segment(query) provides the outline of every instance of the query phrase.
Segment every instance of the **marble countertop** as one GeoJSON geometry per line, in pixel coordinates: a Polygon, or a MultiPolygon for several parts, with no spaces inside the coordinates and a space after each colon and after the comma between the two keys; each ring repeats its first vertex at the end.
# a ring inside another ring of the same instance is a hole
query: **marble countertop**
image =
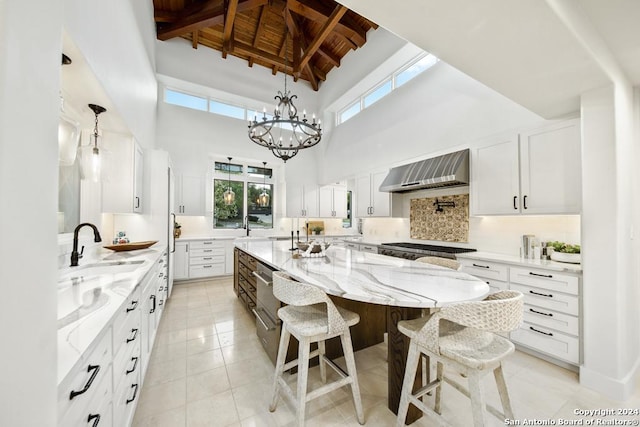
{"type": "Polygon", "coordinates": [[[101,258],[86,262],[83,266],[83,259],[78,267],[69,267],[59,270],[58,293],[58,362],[57,376],[59,385],[96,340],[102,336],[105,328],[131,293],[141,282],[165,251],[165,247],[152,248],[134,251],[105,253],[101,258]]]}
{"type": "Polygon", "coordinates": [[[342,247],[332,246],[328,248],[325,257],[293,259],[288,242],[280,241],[237,241],[235,246],[278,270],[284,271],[297,280],[317,286],[329,294],[353,300],[378,304],[418,308],[437,307],[457,302],[482,299],[490,292],[486,283],[468,274],[422,263],[381,255],[357,251],[342,247]]]}
{"type": "Polygon", "coordinates": [[[553,271],[574,273],[578,274],[582,273],[582,265],[558,262],[549,260],[531,259],[525,259],[518,256],[507,255],[488,252],[477,251],[459,254],[455,254],[458,259],[473,259],[483,261],[490,261],[531,268],[539,268],[553,271]]]}

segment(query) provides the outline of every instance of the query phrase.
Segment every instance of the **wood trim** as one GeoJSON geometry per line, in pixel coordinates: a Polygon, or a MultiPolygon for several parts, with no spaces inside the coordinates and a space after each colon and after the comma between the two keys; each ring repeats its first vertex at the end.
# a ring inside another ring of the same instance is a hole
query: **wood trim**
{"type": "MultiPolygon", "coordinates": [[[[325,22],[329,16],[319,10],[322,8],[317,4],[303,4],[297,0],[287,0],[287,8],[299,15],[304,16],[305,18],[319,22],[325,22]]],[[[356,47],[360,47],[364,45],[367,39],[364,36],[348,26],[344,24],[338,23],[335,27],[335,31],[356,45],[356,47]]]]}
{"type": "Polygon", "coordinates": [[[223,35],[223,47],[222,52],[223,58],[226,58],[227,53],[230,51],[230,47],[233,27],[238,7],[238,0],[230,0],[227,9],[225,13],[225,17],[223,35]]]}

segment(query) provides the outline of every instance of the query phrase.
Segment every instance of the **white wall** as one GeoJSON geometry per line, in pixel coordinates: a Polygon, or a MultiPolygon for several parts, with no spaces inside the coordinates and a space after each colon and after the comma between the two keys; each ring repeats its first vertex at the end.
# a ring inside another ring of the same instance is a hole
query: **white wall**
{"type": "Polygon", "coordinates": [[[327,139],[323,141],[325,152],[321,168],[321,182],[329,182],[364,172],[388,167],[443,150],[453,150],[459,147],[467,147],[473,141],[506,130],[541,122],[541,118],[446,64],[441,62],[394,91],[383,99],[336,128],[327,139]]]}
{"type": "Polygon", "coordinates": [[[58,180],[57,147],[60,65],[62,45],[62,2],[58,0],[36,0],[32,1],[0,1],[0,199],[3,207],[0,211],[0,221],[3,225],[0,253],[0,284],[3,296],[0,300],[0,339],[2,346],[0,369],[0,426],[34,425],[55,427],[57,418],[57,380],[56,376],[57,346],[56,332],[57,306],[56,282],[57,272],[57,186],[58,180]]]}
{"type": "MultiPolygon", "coordinates": [[[[155,130],[157,85],[153,66],[149,59],[154,55],[147,48],[150,44],[143,41],[143,33],[138,29],[133,4],[134,0],[111,2],[96,0],[64,0],[64,27],[79,49],[107,94],[124,120],[133,136],[137,139],[143,148],[153,148],[155,143],[155,130]]],[[[149,37],[148,25],[145,25],[144,37],[149,37]]],[[[135,9],[139,10],[140,4],[135,9]]]]}

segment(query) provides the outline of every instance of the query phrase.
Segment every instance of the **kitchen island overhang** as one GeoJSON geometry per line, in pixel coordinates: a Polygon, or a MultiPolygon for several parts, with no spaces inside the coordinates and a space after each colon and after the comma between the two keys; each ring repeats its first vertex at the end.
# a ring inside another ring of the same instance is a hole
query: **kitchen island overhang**
{"type": "MultiPolygon", "coordinates": [[[[296,280],[318,286],[331,296],[335,304],[356,312],[361,316],[361,322],[352,328],[354,351],[382,342],[383,333],[388,332],[388,407],[396,414],[399,404],[409,343],[409,339],[397,330],[398,321],[420,317],[424,309],[434,309],[452,303],[482,299],[491,292],[487,283],[469,274],[416,262],[334,246],[327,249],[326,256],[307,258],[294,258],[287,242],[271,241],[240,241],[236,243],[237,254],[254,259],[276,270],[284,271],[296,280]]],[[[410,423],[421,417],[422,413],[411,406],[406,421],[410,423]]],[[[419,387],[421,374],[417,373],[415,386],[419,387]]],[[[327,356],[338,357],[331,354],[327,345],[327,356]]],[[[237,282],[238,272],[236,267],[235,276],[237,282]]]]}

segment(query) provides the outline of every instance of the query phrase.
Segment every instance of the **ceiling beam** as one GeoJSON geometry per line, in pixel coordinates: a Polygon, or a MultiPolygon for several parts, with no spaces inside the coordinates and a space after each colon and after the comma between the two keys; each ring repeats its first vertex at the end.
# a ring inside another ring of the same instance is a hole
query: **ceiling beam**
{"type": "MultiPolygon", "coordinates": [[[[326,7],[322,7],[322,4],[318,2],[304,4],[297,0],[287,0],[287,7],[293,12],[306,18],[317,22],[324,23],[327,19],[330,13],[326,11],[326,7]]],[[[354,29],[343,23],[338,23],[335,27],[335,32],[347,39],[358,47],[365,45],[366,37],[361,28],[354,29]]]]}
{"type": "Polygon", "coordinates": [[[285,7],[284,14],[285,22],[289,32],[294,40],[293,49],[293,65],[292,74],[295,81],[299,78],[303,69],[305,70],[308,77],[308,80],[316,92],[318,89],[317,76],[308,62],[304,65],[301,65],[301,59],[300,54],[306,47],[306,43],[305,34],[301,31],[299,26],[295,19],[288,9],[285,7]]]}
{"type": "Polygon", "coordinates": [[[225,16],[223,35],[223,44],[222,55],[225,59],[230,49],[230,44],[234,22],[236,15],[238,7],[238,0],[229,0],[226,11],[225,16]]]}
{"type": "Polygon", "coordinates": [[[348,10],[345,6],[338,4],[308,47],[301,59],[300,66],[302,68],[306,65],[325,39],[326,39],[336,26],[342,17],[348,10]]]}
{"type": "MultiPolygon", "coordinates": [[[[252,44],[253,48],[257,47],[258,43],[262,36],[265,30],[267,11],[268,13],[268,6],[262,6],[261,9],[260,16],[257,27],[252,44]]],[[[254,66],[253,65],[254,58],[250,57],[248,62],[250,67],[254,66]]]]}
{"type": "MultiPolygon", "coordinates": [[[[224,24],[225,20],[225,9],[223,3],[217,2],[217,4],[213,7],[185,16],[172,24],[157,31],[157,36],[159,40],[165,41],[181,35],[215,25],[224,24]]],[[[238,2],[236,12],[239,13],[267,4],[268,0],[246,0],[238,2]]]]}

